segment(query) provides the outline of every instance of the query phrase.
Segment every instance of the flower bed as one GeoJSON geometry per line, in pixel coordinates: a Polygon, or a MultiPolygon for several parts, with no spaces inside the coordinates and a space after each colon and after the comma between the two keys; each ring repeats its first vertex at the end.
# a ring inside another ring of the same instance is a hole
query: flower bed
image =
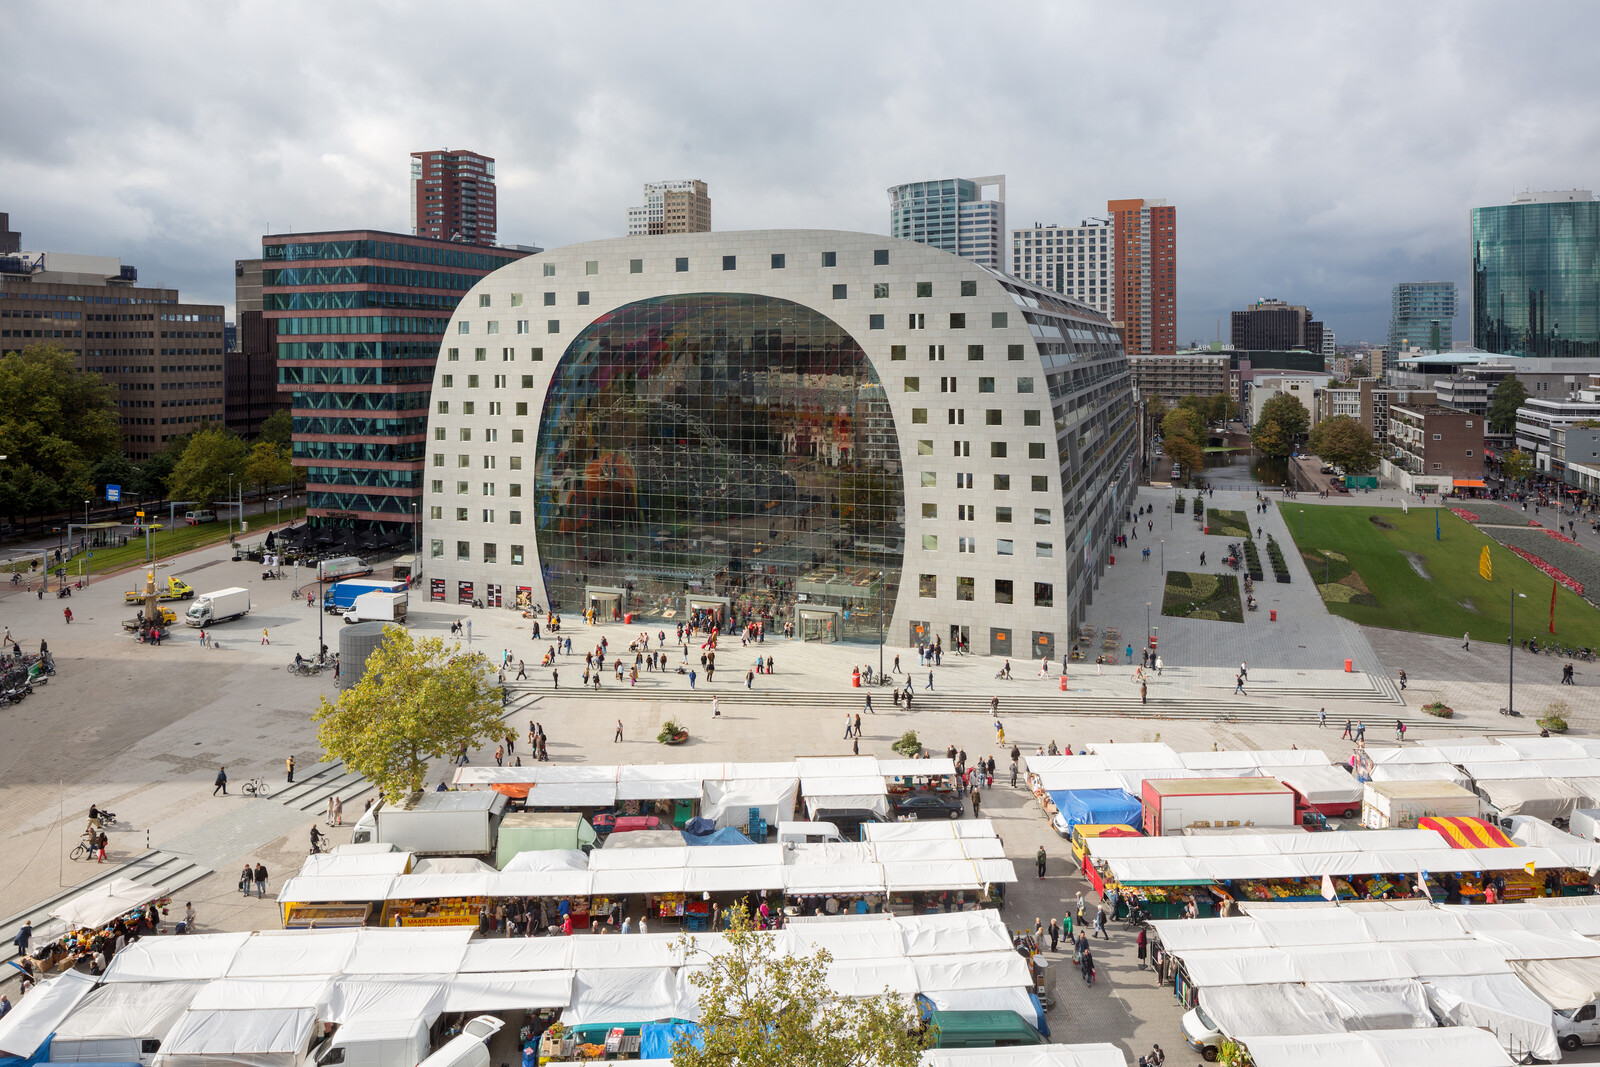
{"type": "Polygon", "coordinates": [[[1600,555],[1576,544],[1570,544],[1550,536],[1550,531],[1521,528],[1487,528],[1483,531],[1508,548],[1520,548],[1553,566],[1583,586],[1585,599],[1600,606],[1600,555]]]}
{"type": "Polygon", "coordinates": [[[1480,521],[1479,515],[1471,511],[1459,508],[1450,508],[1449,510],[1458,517],[1470,523],[1476,523],[1480,521]]]}
{"type": "Polygon", "coordinates": [[[1552,539],[1576,546],[1579,543],[1572,538],[1553,530],[1545,529],[1545,534],[1552,539]]]}
{"type": "Polygon", "coordinates": [[[1543,528],[1543,524],[1535,520],[1529,519],[1527,525],[1531,527],[1543,528]]]}
{"type": "MultiPolygon", "coordinates": [[[[1469,513],[1476,517],[1466,521],[1483,524],[1522,526],[1532,515],[1532,511],[1523,511],[1519,504],[1505,504],[1486,501],[1475,501],[1469,513]]],[[[1466,519],[1466,515],[1461,516],[1466,519]]]]}
{"type": "Polygon", "coordinates": [[[1564,572],[1529,552],[1514,546],[1508,546],[1513,552],[1577,594],[1582,595],[1584,591],[1583,584],[1570,577],[1564,572]]]}

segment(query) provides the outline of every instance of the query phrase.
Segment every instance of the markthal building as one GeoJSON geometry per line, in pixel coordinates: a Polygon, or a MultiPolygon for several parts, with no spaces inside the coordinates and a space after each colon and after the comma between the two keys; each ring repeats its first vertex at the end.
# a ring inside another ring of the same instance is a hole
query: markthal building
{"type": "Polygon", "coordinates": [[[1112,325],[1088,307],[925,245],[865,233],[778,230],[634,237],[573,245],[521,259],[482,278],[457,308],[440,348],[429,416],[422,568],[427,596],[438,602],[541,606],[573,615],[587,609],[657,627],[708,609],[814,641],[930,642],[1020,658],[1062,654],[1092,600],[1120,511],[1129,506],[1136,482],[1137,422],[1128,363],[1112,325]]]}

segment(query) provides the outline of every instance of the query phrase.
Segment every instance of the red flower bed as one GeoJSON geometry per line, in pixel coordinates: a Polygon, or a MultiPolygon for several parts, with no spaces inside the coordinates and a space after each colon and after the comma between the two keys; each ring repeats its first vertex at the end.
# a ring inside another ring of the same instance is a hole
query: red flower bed
{"type": "Polygon", "coordinates": [[[1544,531],[1546,535],[1556,540],[1569,544],[1579,544],[1575,540],[1554,530],[1546,529],[1544,531]]]}
{"type": "Polygon", "coordinates": [[[1514,553],[1525,560],[1575,593],[1582,595],[1585,587],[1581,583],[1570,577],[1564,572],[1525,550],[1512,546],[1507,546],[1514,553]]]}
{"type": "Polygon", "coordinates": [[[1450,508],[1449,510],[1458,517],[1470,523],[1477,523],[1481,517],[1475,513],[1468,510],[1457,508],[1450,508]]]}
{"type": "Polygon", "coordinates": [[[1535,520],[1528,520],[1528,526],[1533,527],[1539,528],[1543,528],[1541,523],[1535,520]]]}

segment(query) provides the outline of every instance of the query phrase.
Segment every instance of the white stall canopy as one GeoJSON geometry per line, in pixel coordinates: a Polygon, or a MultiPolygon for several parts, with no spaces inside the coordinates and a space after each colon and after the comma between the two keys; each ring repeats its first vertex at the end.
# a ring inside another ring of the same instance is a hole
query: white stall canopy
{"type": "Polygon", "coordinates": [[[94,988],[96,979],[77,971],[68,971],[58,978],[40,983],[29,993],[21,998],[10,1013],[0,1019],[0,1054],[26,1059],[31,1057],[57,1027],[94,988]]]}
{"type": "Polygon", "coordinates": [[[1359,1033],[1240,1037],[1258,1067],[1510,1067],[1514,1063],[1491,1033],[1473,1028],[1449,1027],[1417,1030],[1367,1031],[1359,1033]]]}
{"type": "Polygon", "coordinates": [[[97,928],[163,895],[161,889],[124,878],[114,878],[108,883],[95,887],[60,905],[50,913],[52,917],[58,918],[72,928],[97,928]]]}
{"type": "Polygon", "coordinates": [[[316,1012],[308,1008],[243,1008],[232,1010],[191,1010],[185,1013],[165,1040],[154,1062],[156,1067],[215,1067],[220,1061],[235,1067],[296,1067],[301,1055],[308,1050],[316,1020],[316,1012]]]}

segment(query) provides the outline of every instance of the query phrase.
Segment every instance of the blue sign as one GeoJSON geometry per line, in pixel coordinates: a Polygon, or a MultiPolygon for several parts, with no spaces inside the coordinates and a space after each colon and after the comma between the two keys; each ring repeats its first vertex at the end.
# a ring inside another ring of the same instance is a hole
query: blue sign
{"type": "Polygon", "coordinates": [[[112,485],[108,484],[106,487],[106,498],[107,502],[112,503],[120,502],[120,494],[121,492],[120,485],[112,485]]]}

